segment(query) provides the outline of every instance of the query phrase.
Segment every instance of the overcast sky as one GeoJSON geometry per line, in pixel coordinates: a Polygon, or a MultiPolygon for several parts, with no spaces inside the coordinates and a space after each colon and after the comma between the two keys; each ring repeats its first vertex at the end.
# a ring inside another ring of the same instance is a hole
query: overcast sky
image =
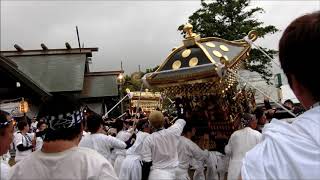
{"type": "MultiPolygon", "coordinates": [[[[78,47],[75,26],[78,25],[80,33],[80,39],[85,45],[85,47],[98,47],[99,51],[93,54],[93,63],[90,70],[99,71],[120,70],[120,61],[123,61],[125,72],[130,73],[138,70],[139,63],[144,71],[145,68],[153,67],[162,63],[173,47],[175,47],[181,44],[182,37],[177,30],[178,26],[186,22],[191,14],[200,7],[200,1],[103,1],[69,1],[65,2],[53,1],[5,1],[1,0],[1,50],[14,50],[13,45],[17,43],[25,49],[40,49],[40,44],[44,43],[50,48],[65,48],[64,43],[69,42],[72,47],[78,47]]],[[[320,0],[313,1],[309,0],[299,1],[295,0],[287,1],[282,0],[274,1],[266,0],[264,1],[253,1],[251,6],[258,6],[264,8],[266,13],[256,16],[267,24],[272,24],[282,30],[295,18],[305,13],[320,9],[320,0]]],[[[276,49],[281,32],[257,41],[258,44],[265,47],[276,49]]]]}

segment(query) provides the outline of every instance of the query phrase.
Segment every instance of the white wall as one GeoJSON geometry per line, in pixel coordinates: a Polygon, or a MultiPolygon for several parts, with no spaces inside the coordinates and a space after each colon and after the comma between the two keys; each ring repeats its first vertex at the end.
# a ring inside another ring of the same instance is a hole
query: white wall
{"type": "MultiPolygon", "coordinates": [[[[281,102],[283,102],[288,99],[291,99],[294,103],[298,103],[299,102],[293,93],[291,89],[288,84],[287,79],[279,65],[278,57],[275,57],[274,62],[272,62],[272,66],[271,69],[273,76],[271,81],[274,85],[268,85],[261,77],[258,73],[252,72],[245,70],[243,70],[239,71],[239,74],[254,86],[258,88],[268,95],[270,97],[273,99],[278,101],[279,98],[278,93],[278,89],[276,88],[277,80],[275,76],[275,75],[280,73],[281,74],[282,84],[281,89],[281,93],[280,98],[281,96],[281,102]]],[[[263,103],[264,97],[260,92],[256,91],[255,97],[256,99],[256,103],[263,103]]],[[[248,84],[247,87],[249,87],[248,84]]]]}

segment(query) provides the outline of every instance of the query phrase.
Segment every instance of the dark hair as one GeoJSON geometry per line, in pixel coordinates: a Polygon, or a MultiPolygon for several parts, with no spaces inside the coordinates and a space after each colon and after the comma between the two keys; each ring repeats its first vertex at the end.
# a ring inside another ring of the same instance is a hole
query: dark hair
{"type": "MultiPolygon", "coordinates": [[[[40,107],[38,117],[41,118],[45,117],[57,116],[61,114],[71,113],[74,111],[80,110],[80,104],[78,100],[72,97],[67,96],[63,95],[53,95],[53,96],[45,100],[43,104],[40,107]]],[[[47,119],[47,123],[49,126],[49,128],[47,128],[45,137],[44,141],[67,140],[73,140],[78,137],[79,137],[81,133],[83,128],[82,123],[78,123],[68,128],[54,129],[54,130],[50,128],[50,124],[51,120],[47,119]]]]}
{"type": "Polygon", "coordinates": [[[119,119],[117,119],[115,123],[115,127],[117,130],[117,132],[120,132],[123,128],[123,121],[119,119]]]}
{"type": "Polygon", "coordinates": [[[19,131],[21,131],[25,128],[24,127],[28,125],[28,122],[26,121],[19,121],[17,125],[19,131]]]}
{"type": "MultiPolygon", "coordinates": [[[[250,120],[251,121],[255,117],[252,114],[249,113],[245,113],[242,115],[242,118],[244,118],[245,120],[250,120]]],[[[263,111],[262,113],[264,113],[263,111]]],[[[263,114],[260,117],[261,117],[263,114]]],[[[260,112],[259,112],[260,113],[260,112]]],[[[259,115],[260,115],[260,114],[259,115]]]]}
{"type": "MultiPolygon", "coordinates": [[[[8,122],[7,117],[7,116],[10,114],[4,111],[0,110],[0,124],[4,124],[8,122]]],[[[4,136],[5,134],[5,130],[8,126],[6,125],[2,125],[4,126],[0,126],[0,136],[4,136]]]]}
{"type": "Polygon", "coordinates": [[[102,118],[100,115],[96,114],[92,114],[88,116],[87,119],[87,128],[90,133],[96,133],[98,131],[102,124],[103,123],[102,118]]]}
{"type": "Polygon", "coordinates": [[[76,125],[66,129],[63,129],[53,130],[49,128],[46,129],[46,133],[45,136],[44,141],[49,142],[49,141],[64,140],[70,140],[70,141],[75,139],[76,138],[81,134],[82,130],[82,124],[80,123],[78,124],[76,124],[76,125]]]}
{"type": "Polygon", "coordinates": [[[47,124],[45,122],[41,121],[40,120],[37,124],[37,129],[38,129],[42,126],[40,125],[47,124]]]}
{"type": "Polygon", "coordinates": [[[183,129],[182,134],[186,134],[188,132],[192,132],[192,128],[189,126],[185,126],[183,129]]]}
{"type": "Polygon", "coordinates": [[[264,114],[265,114],[262,108],[259,107],[255,109],[254,113],[258,121],[264,114]]]}
{"type": "Polygon", "coordinates": [[[309,90],[315,100],[320,101],[320,84],[313,78],[318,77],[318,73],[319,69],[315,64],[319,57],[319,52],[320,32],[320,11],[316,11],[316,12],[304,15],[294,20],[285,30],[280,40],[279,47],[279,58],[282,68],[288,79],[289,85],[292,86],[292,76],[304,87],[309,90]]]}
{"type": "Polygon", "coordinates": [[[288,99],[284,101],[284,104],[289,103],[293,105],[294,105],[293,101],[289,99],[288,99]]]}
{"type": "Polygon", "coordinates": [[[147,125],[148,121],[146,120],[140,119],[136,124],[136,126],[137,130],[142,131],[145,126],[147,125]]]}

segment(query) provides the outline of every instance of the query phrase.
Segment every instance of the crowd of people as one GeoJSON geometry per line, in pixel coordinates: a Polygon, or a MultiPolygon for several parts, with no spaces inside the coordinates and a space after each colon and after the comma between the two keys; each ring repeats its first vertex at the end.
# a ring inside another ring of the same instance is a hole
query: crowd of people
{"type": "Polygon", "coordinates": [[[185,126],[186,120],[178,119],[168,126],[168,119],[159,111],[151,112],[148,117],[142,116],[138,119],[128,113],[124,120],[117,120],[107,127],[111,122],[105,122],[100,115],[93,113],[86,114],[75,100],[64,96],[54,96],[43,104],[39,111],[38,117],[33,119],[31,125],[26,121],[20,121],[14,126],[9,114],[2,112],[3,116],[1,122],[5,130],[10,129],[3,134],[8,137],[3,152],[8,151],[11,139],[15,150],[14,165],[10,169],[2,158],[1,166],[6,166],[1,171],[2,179],[97,179],[129,179],[133,180],[140,179],[190,179],[190,168],[193,167],[195,171],[193,177],[197,179],[211,179],[211,177],[220,177],[217,170],[217,165],[223,155],[208,149],[201,148],[191,139],[194,135],[193,127],[185,126]]]}
{"type": "MultiPolygon", "coordinates": [[[[197,144],[196,129],[188,125],[185,120],[179,119],[172,123],[166,115],[159,111],[154,111],[147,118],[141,109],[139,118],[127,111],[123,119],[105,120],[99,115],[91,111],[81,109],[75,100],[62,96],[55,96],[41,106],[38,117],[32,119],[31,125],[26,121],[19,121],[16,125],[16,130],[13,134],[12,146],[15,151],[14,160],[15,165],[11,168],[11,175],[7,168],[2,169],[9,179],[18,179],[25,176],[29,179],[41,179],[69,177],[74,174],[72,178],[76,179],[85,177],[97,179],[126,179],[131,180],[144,179],[224,179],[228,171],[228,179],[237,179],[240,173],[242,159],[248,151],[261,141],[261,135],[258,131],[257,120],[267,122],[264,110],[256,109],[256,115],[244,114],[241,121],[243,127],[232,134],[223,152],[214,151],[207,146],[197,144]],[[52,174],[52,171],[61,171],[61,174],[52,174]],[[78,168],[82,171],[76,172],[74,168],[78,168]],[[73,166],[73,161],[80,164],[73,166]],[[99,165],[103,166],[96,170],[99,165]],[[29,169],[33,173],[28,173],[29,169]]],[[[7,114],[4,123],[11,115],[7,114]]]]}
{"type": "MultiPolygon", "coordinates": [[[[291,121],[285,121],[274,119],[269,122],[270,117],[275,117],[277,109],[272,109],[269,103],[265,100],[265,107],[255,109],[255,115],[246,113],[241,116],[242,128],[233,133],[224,149],[225,154],[210,150],[207,146],[199,147],[194,141],[194,130],[182,117],[170,122],[160,111],[153,111],[147,117],[140,111],[139,116],[131,116],[129,111],[123,121],[114,120],[107,128],[102,116],[93,113],[86,114],[77,100],[67,96],[55,95],[45,100],[39,110],[37,117],[33,119],[31,124],[25,121],[20,121],[16,124],[10,114],[4,111],[0,111],[0,180],[37,179],[124,179],[132,180],[144,179],[224,179],[226,170],[228,179],[316,179],[320,177],[319,125],[320,106],[320,86],[313,79],[317,74],[317,68],[309,63],[300,63],[304,59],[312,62],[318,59],[317,55],[319,48],[316,43],[320,41],[320,11],[302,16],[293,21],[285,30],[279,43],[279,56],[281,65],[293,91],[303,106],[308,111],[304,112],[300,107],[294,107],[291,101],[285,102],[286,108],[299,115],[291,121]],[[15,150],[14,163],[8,164],[8,151],[12,145],[11,149],[15,150]],[[195,169],[193,175],[189,174],[191,168],[195,169]],[[303,68],[310,69],[301,74],[303,68]],[[310,53],[299,53],[306,51],[310,53]]],[[[210,138],[204,135],[205,142],[210,138]]]]}

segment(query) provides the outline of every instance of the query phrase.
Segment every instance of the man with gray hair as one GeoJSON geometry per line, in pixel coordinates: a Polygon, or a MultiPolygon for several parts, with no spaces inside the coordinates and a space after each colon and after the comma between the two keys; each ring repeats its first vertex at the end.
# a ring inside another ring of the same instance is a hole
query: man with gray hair
{"type": "Polygon", "coordinates": [[[241,122],[243,126],[243,128],[234,132],[231,136],[227,145],[225,148],[225,153],[230,156],[230,159],[228,171],[228,180],[238,179],[240,176],[241,167],[242,163],[242,160],[247,152],[251,149],[257,144],[261,141],[261,133],[255,130],[257,126],[257,121],[254,115],[246,113],[242,116],[241,122]]]}

